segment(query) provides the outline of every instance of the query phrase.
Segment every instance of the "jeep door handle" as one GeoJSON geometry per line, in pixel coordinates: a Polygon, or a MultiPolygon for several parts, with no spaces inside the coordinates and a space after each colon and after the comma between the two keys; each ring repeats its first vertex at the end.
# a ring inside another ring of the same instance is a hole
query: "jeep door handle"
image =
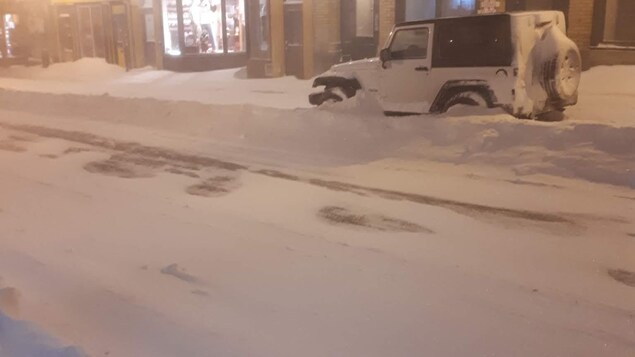
{"type": "Polygon", "coordinates": [[[419,66],[421,67],[417,67],[416,66],[415,71],[421,71],[428,72],[429,70],[429,68],[425,66],[419,66]]]}

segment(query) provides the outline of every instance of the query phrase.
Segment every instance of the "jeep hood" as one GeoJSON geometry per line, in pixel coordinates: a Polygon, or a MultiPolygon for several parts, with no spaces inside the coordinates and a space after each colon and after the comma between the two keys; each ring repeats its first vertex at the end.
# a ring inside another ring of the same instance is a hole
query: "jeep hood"
{"type": "Polygon", "coordinates": [[[321,77],[330,76],[338,76],[342,77],[349,78],[353,77],[356,72],[374,70],[376,69],[379,62],[379,58],[370,58],[366,59],[337,64],[331,67],[331,69],[319,76],[321,77]]]}

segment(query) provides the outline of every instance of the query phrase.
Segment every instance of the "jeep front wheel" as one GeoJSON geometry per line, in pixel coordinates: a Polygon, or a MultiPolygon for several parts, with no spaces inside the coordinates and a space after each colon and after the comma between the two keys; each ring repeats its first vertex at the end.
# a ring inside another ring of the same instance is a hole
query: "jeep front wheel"
{"type": "Polygon", "coordinates": [[[314,93],[309,96],[309,102],[314,105],[319,106],[325,103],[334,103],[341,102],[346,99],[353,97],[356,93],[356,89],[348,87],[326,87],[323,92],[314,93]]]}

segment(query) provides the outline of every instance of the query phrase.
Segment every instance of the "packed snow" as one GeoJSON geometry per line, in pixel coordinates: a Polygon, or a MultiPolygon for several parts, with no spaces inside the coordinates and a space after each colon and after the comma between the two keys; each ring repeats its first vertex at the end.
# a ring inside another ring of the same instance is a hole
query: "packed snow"
{"type": "Polygon", "coordinates": [[[635,350],[635,129],[634,86],[620,84],[620,77],[635,72],[634,67],[596,68],[584,74],[580,102],[562,123],[519,121],[500,111],[459,108],[445,115],[386,118],[362,98],[319,109],[304,107],[311,82],[287,78],[268,80],[244,80],[236,70],[199,74],[181,74],[148,70],[127,72],[89,60],[44,69],[11,67],[0,71],[0,219],[0,356],[93,356],[407,356],[634,356],[635,350]],[[223,88],[207,98],[205,88],[223,88]],[[67,73],[82,73],[71,81],[67,73]]]}

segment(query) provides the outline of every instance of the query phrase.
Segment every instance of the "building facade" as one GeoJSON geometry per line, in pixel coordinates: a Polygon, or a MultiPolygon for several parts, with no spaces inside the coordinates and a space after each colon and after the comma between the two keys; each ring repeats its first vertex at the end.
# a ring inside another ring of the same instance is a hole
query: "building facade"
{"type": "Polygon", "coordinates": [[[126,68],[149,66],[176,71],[198,71],[247,66],[248,77],[273,77],[287,75],[309,78],[324,71],[335,63],[375,56],[386,40],[395,23],[440,17],[459,16],[508,11],[557,10],[564,12],[567,18],[569,36],[580,46],[585,67],[603,64],[635,64],[635,0],[1,0],[0,5],[0,64],[73,61],[85,57],[97,57],[126,68]]]}
{"type": "Polygon", "coordinates": [[[258,19],[252,20],[257,23],[258,33],[252,36],[263,45],[250,51],[248,66],[250,76],[257,77],[293,75],[303,78],[309,78],[325,70],[335,63],[374,56],[383,45],[395,23],[440,17],[461,16],[510,11],[555,10],[562,11],[567,19],[569,36],[579,45],[586,68],[602,64],[635,64],[635,28],[632,21],[635,16],[635,1],[631,0],[318,0],[252,0],[258,9],[258,19]]]}
{"type": "Polygon", "coordinates": [[[144,0],[130,0],[52,0],[50,6],[51,33],[55,39],[49,43],[50,58],[54,62],[66,62],[88,57],[103,58],[109,63],[117,64],[127,69],[154,64],[151,60],[154,55],[154,50],[148,53],[145,48],[147,32],[143,23],[144,19],[144,0]]]}
{"type": "Polygon", "coordinates": [[[578,45],[582,53],[583,63],[586,68],[598,65],[635,64],[635,1],[631,0],[430,0],[426,1],[414,0],[396,0],[396,22],[449,16],[484,13],[511,11],[556,10],[563,12],[567,20],[568,34],[578,45]]]}
{"type": "Polygon", "coordinates": [[[247,69],[251,77],[264,77],[285,75],[294,75],[300,78],[308,78],[328,68],[335,63],[375,56],[381,37],[380,17],[382,0],[252,0],[250,4],[253,8],[251,22],[251,49],[247,69]]]}
{"type": "Polygon", "coordinates": [[[47,42],[49,8],[47,0],[8,0],[0,2],[0,64],[5,65],[31,63],[37,63],[43,61],[43,58],[48,59],[47,48],[47,42]]]}

